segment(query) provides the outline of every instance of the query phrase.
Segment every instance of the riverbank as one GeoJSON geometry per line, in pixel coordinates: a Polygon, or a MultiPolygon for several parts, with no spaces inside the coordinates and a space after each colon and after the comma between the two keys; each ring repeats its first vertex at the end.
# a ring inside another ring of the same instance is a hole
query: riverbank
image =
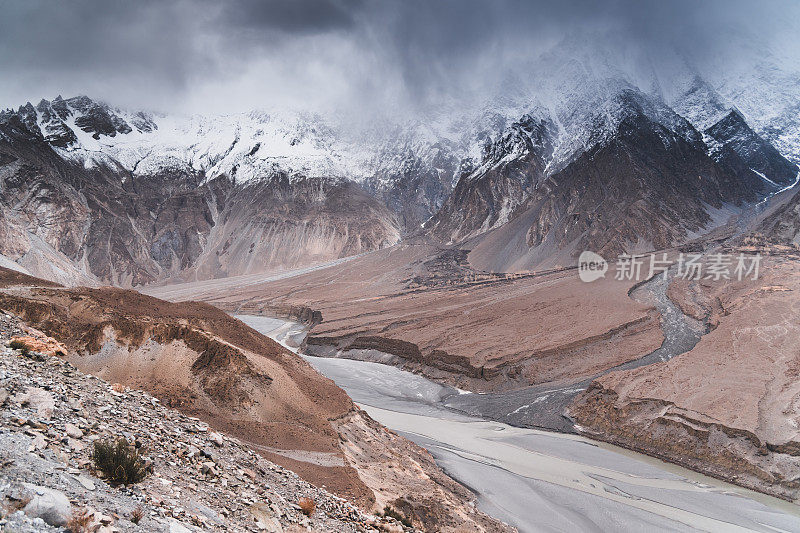
{"type": "MultiPolygon", "coordinates": [[[[464,393],[391,366],[353,360],[304,357],[320,372],[333,380],[376,420],[429,450],[439,465],[455,478],[477,492],[479,509],[526,531],[570,530],[583,531],[635,531],[650,530],[693,531],[800,531],[800,513],[796,506],[631,452],[624,451],[577,436],[526,429],[464,415],[453,411],[447,404],[462,398],[478,404],[490,395],[464,393]]],[[[276,319],[239,316],[249,325],[285,344],[287,340],[297,340],[303,326],[276,319]]]]}
{"type": "MultiPolygon", "coordinates": [[[[675,462],[704,473],[792,501],[800,499],[800,403],[800,384],[797,379],[800,360],[797,349],[799,311],[796,294],[800,288],[800,258],[796,252],[763,247],[757,249],[763,256],[758,279],[675,281],[671,289],[687,312],[703,317],[709,322],[711,331],[691,350],[665,362],[614,372],[596,380],[590,389],[569,406],[569,413],[590,436],[675,462]]],[[[755,253],[752,248],[741,248],[748,254],[755,253]]],[[[724,251],[736,256],[736,248],[724,251]]]]}
{"type": "MultiPolygon", "coordinates": [[[[705,325],[700,321],[686,315],[667,296],[668,282],[659,276],[632,289],[629,298],[637,305],[656,309],[660,318],[656,323],[663,333],[663,342],[652,350],[632,359],[626,357],[622,363],[599,369],[575,379],[562,378],[558,384],[548,383],[478,394],[460,394],[454,386],[442,385],[440,403],[449,409],[471,416],[494,420],[516,426],[542,429],[568,433],[576,433],[573,421],[564,415],[568,405],[596,379],[612,371],[647,365],[656,362],[666,361],[694,347],[705,331],[705,325]]],[[[311,354],[334,358],[344,358],[385,364],[405,368],[403,361],[398,361],[397,356],[375,350],[337,350],[334,345],[314,345],[311,354]]],[[[271,318],[242,315],[235,315],[257,329],[272,327],[271,318]]],[[[302,336],[293,340],[288,339],[287,348],[297,348],[302,342],[302,336]]],[[[283,338],[283,331],[276,331],[270,335],[283,338]]],[[[427,372],[421,372],[423,376],[430,377],[427,372]]]]}

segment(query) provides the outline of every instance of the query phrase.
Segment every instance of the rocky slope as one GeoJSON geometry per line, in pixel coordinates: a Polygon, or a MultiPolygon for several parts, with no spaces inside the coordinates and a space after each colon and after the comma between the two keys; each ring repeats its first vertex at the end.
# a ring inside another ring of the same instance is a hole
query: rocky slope
{"type": "Polygon", "coordinates": [[[343,391],[321,376],[299,357],[208,304],[172,304],[122,289],[67,289],[46,284],[22,274],[3,270],[4,287],[0,292],[0,308],[64,343],[68,360],[82,370],[121,384],[146,391],[185,414],[198,417],[213,428],[234,437],[265,458],[292,469],[301,476],[370,510],[389,504],[401,510],[425,527],[446,530],[465,528],[492,531],[504,527],[473,509],[470,492],[444,475],[427,452],[386,431],[357,409],[343,391]]]}
{"type": "Polygon", "coordinates": [[[349,503],[298,478],[296,474],[264,459],[237,439],[211,431],[205,423],[163,406],[159,400],[147,394],[83,374],[60,357],[34,352],[23,354],[6,346],[10,339],[23,334],[23,326],[7,314],[0,316],[0,374],[4,383],[0,393],[0,438],[1,446],[0,497],[3,508],[0,526],[11,531],[62,531],[70,519],[84,511],[91,516],[90,531],[152,531],[179,532],[209,530],[248,531],[329,531],[402,530],[400,524],[364,513],[349,503]],[[90,455],[94,440],[123,436],[136,443],[152,470],[144,482],[125,488],[112,486],[94,470],[90,455]],[[304,516],[297,504],[302,497],[314,499],[318,509],[309,517],[304,516]]]}
{"type": "Polygon", "coordinates": [[[778,208],[768,213],[756,228],[754,237],[756,241],[765,240],[772,243],[794,247],[800,246],[800,191],[786,191],[787,197],[778,208]]]}

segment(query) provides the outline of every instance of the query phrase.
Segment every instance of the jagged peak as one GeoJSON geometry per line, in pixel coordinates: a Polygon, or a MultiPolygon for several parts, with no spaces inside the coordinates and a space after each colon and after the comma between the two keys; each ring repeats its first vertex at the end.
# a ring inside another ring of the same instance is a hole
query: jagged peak
{"type": "Polygon", "coordinates": [[[744,123],[748,122],[740,110],[734,106],[735,107],[731,107],[729,111],[720,121],[728,119],[728,118],[735,119],[744,123]]]}
{"type": "Polygon", "coordinates": [[[84,106],[99,105],[103,105],[95,101],[86,95],[76,95],[78,96],[71,97],[65,100],[71,105],[74,106],[84,106]]]}
{"type": "Polygon", "coordinates": [[[726,113],[713,124],[706,128],[704,132],[711,135],[722,128],[736,128],[746,131],[754,136],[757,135],[752,129],[743,113],[735,107],[730,107],[726,113]]]}

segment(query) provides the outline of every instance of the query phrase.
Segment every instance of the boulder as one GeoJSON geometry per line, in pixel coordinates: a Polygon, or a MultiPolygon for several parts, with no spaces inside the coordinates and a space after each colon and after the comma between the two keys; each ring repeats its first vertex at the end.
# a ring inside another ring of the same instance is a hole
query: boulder
{"type": "Polygon", "coordinates": [[[69,423],[65,423],[65,433],[70,437],[74,439],[79,439],[83,437],[83,433],[76,425],[69,423]]]}
{"type": "Polygon", "coordinates": [[[209,440],[215,445],[221,448],[224,444],[224,440],[222,434],[221,434],[217,432],[211,432],[208,436],[209,440]]]}
{"type": "Polygon", "coordinates": [[[26,405],[36,409],[38,416],[44,419],[48,419],[52,416],[55,405],[55,401],[52,395],[47,391],[38,387],[30,387],[23,393],[15,396],[15,401],[21,405],[26,405]]]}
{"type": "Polygon", "coordinates": [[[32,518],[40,518],[49,525],[60,527],[66,526],[72,514],[72,507],[66,495],[59,491],[45,487],[32,485],[26,485],[31,499],[24,508],[25,514],[32,518]]]}

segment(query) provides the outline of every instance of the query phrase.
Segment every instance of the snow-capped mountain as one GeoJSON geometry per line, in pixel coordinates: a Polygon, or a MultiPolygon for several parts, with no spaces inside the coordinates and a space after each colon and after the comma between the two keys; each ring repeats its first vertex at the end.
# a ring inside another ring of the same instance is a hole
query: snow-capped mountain
{"type": "Polygon", "coordinates": [[[796,75],[768,66],[731,79],[717,72],[701,73],[681,57],[667,71],[613,46],[591,48],[589,37],[567,40],[497,83],[497,87],[469,107],[455,101],[402,120],[374,117],[363,127],[341,115],[275,110],[223,115],[179,115],[120,109],[84,96],[46,100],[0,113],[0,253],[40,275],[71,281],[75,279],[134,285],[166,279],[225,276],[300,266],[393,244],[410,234],[421,233],[446,243],[471,249],[470,259],[477,267],[495,270],[532,268],[540,264],[568,264],[576,250],[587,248],[612,253],[672,245],[712,229],[724,216],[797,181],[800,152],[800,97],[796,75]]]}
{"type": "Polygon", "coordinates": [[[116,168],[125,175],[142,176],[157,174],[167,169],[201,175],[205,181],[224,176],[238,185],[285,175],[290,181],[306,179],[342,179],[362,185],[389,204],[397,214],[404,229],[415,229],[437,211],[457,180],[459,163],[487,137],[486,125],[475,120],[466,128],[465,120],[433,123],[410,120],[404,123],[382,123],[355,131],[340,117],[283,110],[209,116],[185,116],[121,110],[83,96],[65,99],[60,96],[51,101],[43,100],[36,106],[29,103],[17,109],[0,112],[0,121],[17,114],[31,133],[47,142],[61,156],[89,168],[103,166],[116,168]]]}
{"type": "Polygon", "coordinates": [[[401,238],[396,216],[353,181],[335,177],[311,177],[292,172],[290,167],[273,165],[256,179],[237,178],[239,168],[252,173],[259,163],[248,165],[252,144],[245,153],[236,152],[243,128],[218,121],[188,123],[209,134],[183,144],[151,141],[165,138],[169,121],[141,114],[126,114],[83,97],[25,106],[0,116],[0,199],[2,203],[0,252],[33,272],[68,283],[91,282],[137,285],[171,277],[202,278],[261,272],[314,263],[394,244],[401,238]],[[229,145],[225,131],[234,136],[229,145]]]}
{"type": "Polygon", "coordinates": [[[570,264],[575,250],[592,249],[611,253],[667,246],[704,233],[756,198],[797,182],[800,139],[792,139],[797,127],[791,109],[800,109],[800,91],[790,68],[775,67],[777,60],[764,50],[765,66],[738,77],[726,75],[724,64],[696,65],[686,54],[676,53],[667,62],[665,53],[656,62],[645,53],[622,45],[606,34],[569,37],[540,57],[520,66],[519,76],[503,82],[517,100],[528,101],[529,117],[550,125],[544,145],[533,135],[525,142],[510,145],[501,140],[513,130],[513,126],[494,139],[484,158],[465,173],[442,209],[427,226],[439,239],[471,248],[470,261],[483,268],[497,270],[532,268],[539,264],[570,264]]]}
{"type": "Polygon", "coordinates": [[[64,100],[59,96],[51,102],[43,100],[37,105],[26,104],[17,111],[30,131],[41,136],[63,155],[89,166],[114,163],[134,175],[147,175],[172,166],[202,173],[211,178],[224,174],[241,183],[259,177],[269,177],[277,172],[308,177],[333,177],[346,175],[357,180],[365,178],[365,166],[369,155],[359,151],[358,146],[344,143],[319,115],[256,112],[209,117],[196,115],[186,117],[122,111],[82,96],[64,100]]]}

